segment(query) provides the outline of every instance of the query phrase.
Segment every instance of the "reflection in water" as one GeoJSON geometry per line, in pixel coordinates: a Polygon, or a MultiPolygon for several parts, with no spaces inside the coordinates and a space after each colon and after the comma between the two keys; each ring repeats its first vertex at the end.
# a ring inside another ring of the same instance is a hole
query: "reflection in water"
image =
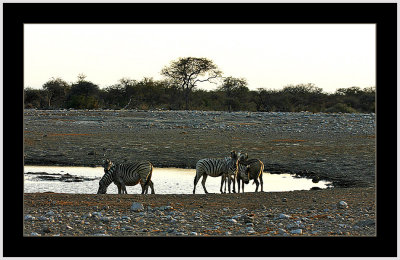
{"type": "MultiPolygon", "coordinates": [[[[29,193],[42,192],[71,193],[80,193],[93,194],[97,193],[99,180],[103,176],[104,172],[102,167],[72,167],[50,166],[25,166],[24,173],[24,192],[29,193]],[[81,181],[62,181],[62,176],[66,176],[73,180],[83,180],[81,181]]],[[[195,174],[195,169],[161,168],[154,168],[152,178],[156,194],[192,194],[193,188],[193,182],[195,174]]],[[[263,173],[264,191],[269,192],[277,192],[299,190],[308,190],[314,187],[325,189],[330,182],[320,181],[314,184],[311,179],[299,178],[295,178],[291,175],[287,174],[275,174],[263,173]]],[[[221,177],[214,178],[208,177],[206,183],[207,190],[211,193],[219,193],[221,177]]],[[[141,194],[141,189],[140,185],[126,187],[128,194],[141,194]]],[[[247,185],[245,185],[245,192],[254,192],[256,185],[252,185],[253,180],[247,185]]],[[[116,185],[112,184],[108,188],[107,193],[112,194],[118,193],[116,185]]],[[[205,194],[200,180],[196,188],[196,194],[205,194]]]]}

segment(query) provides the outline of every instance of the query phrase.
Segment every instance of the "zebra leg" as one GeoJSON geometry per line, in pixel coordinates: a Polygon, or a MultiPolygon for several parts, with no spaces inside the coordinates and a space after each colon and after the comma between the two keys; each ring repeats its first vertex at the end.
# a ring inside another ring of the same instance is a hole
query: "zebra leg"
{"type": "Polygon", "coordinates": [[[121,185],[117,185],[118,190],[118,194],[121,194],[121,185]]]}
{"type": "Polygon", "coordinates": [[[255,185],[256,183],[256,188],[255,192],[257,192],[258,191],[259,183],[257,179],[258,178],[254,179],[255,185]]]}
{"type": "MultiPolygon", "coordinates": [[[[236,193],[235,189],[236,175],[235,173],[233,180],[233,191],[231,192],[236,193]]],[[[229,188],[230,190],[230,187],[229,188]]]]}
{"type": "MultiPolygon", "coordinates": [[[[242,191],[244,194],[244,182],[242,180],[242,191]]],[[[240,191],[239,192],[240,194],[240,191]]]]}
{"type": "Polygon", "coordinates": [[[149,185],[151,189],[151,194],[155,194],[154,190],[154,186],[152,181],[150,181],[149,185]]]}
{"type": "Polygon", "coordinates": [[[122,191],[122,194],[127,194],[127,192],[125,184],[122,183],[121,187],[122,191]]]}
{"type": "Polygon", "coordinates": [[[220,190],[221,194],[226,193],[224,192],[223,191],[223,186],[225,182],[225,190],[226,192],[226,179],[224,175],[222,175],[221,178],[221,183],[220,190]]]}
{"type": "Polygon", "coordinates": [[[198,175],[196,171],[196,175],[194,179],[194,185],[193,194],[195,194],[195,192],[196,186],[201,176],[198,175]]]}
{"type": "MultiPolygon", "coordinates": [[[[228,177],[228,192],[231,193],[231,183],[232,181],[231,176],[228,175],[227,179],[228,177]]],[[[225,187],[226,189],[226,186],[225,187]]]]}
{"type": "Polygon", "coordinates": [[[240,180],[241,179],[237,178],[238,189],[238,193],[240,193],[240,180]]]}
{"type": "Polygon", "coordinates": [[[208,193],[207,189],[206,191],[205,183],[207,178],[207,174],[203,174],[202,182],[201,182],[205,193],[208,193]]]}
{"type": "Polygon", "coordinates": [[[259,179],[260,179],[261,187],[261,192],[263,192],[263,183],[262,174],[261,172],[259,179]]]}
{"type": "Polygon", "coordinates": [[[142,190],[141,194],[145,194],[145,191],[147,195],[147,186],[144,186],[144,183],[140,183],[142,190]]]}

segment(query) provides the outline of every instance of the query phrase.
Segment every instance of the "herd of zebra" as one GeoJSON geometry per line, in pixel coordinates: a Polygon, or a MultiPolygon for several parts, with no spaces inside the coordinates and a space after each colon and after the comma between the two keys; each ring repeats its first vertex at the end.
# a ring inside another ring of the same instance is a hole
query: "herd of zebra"
{"type": "MultiPolygon", "coordinates": [[[[264,165],[259,159],[248,159],[248,153],[242,154],[232,150],[230,156],[218,159],[210,158],[200,159],[196,165],[196,174],[194,180],[193,194],[195,194],[196,186],[202,176],[202,185],[205,193],[208,193],[205,184],[208,176],[215,177],[221,177],[221,182],[220,193],[226,193],[226,187],[228,182],[228,192],[231,193],[231,184],[233,181],[233,188],[232,192],[235,193],[235,183],[237,180],[239,194],[240,192],[240,182],[242,185],[242,192],[244,192],[244,184],[248,184],[250,180],[254,180],[257,193],[260,183],[263,192],[263,183],[262,174],[264,169],[264,165]],[[225,186],[223,191],[224,184],[225,186]]],[[[151,179],[153,170],[153,165],[148,161],[141,161],[136,163],[114,164],[109,159],[103,160],[104,175],[99,182],[98,194],[105,194],[109,185],[113,182],[118,188],[118,194],[127,194],[126,186],[133,186],[140,183],[142,190],[141,194],[147,194],[149,186],[151,189],[151,193],[154,194],[154,185],[151,179]]]]}

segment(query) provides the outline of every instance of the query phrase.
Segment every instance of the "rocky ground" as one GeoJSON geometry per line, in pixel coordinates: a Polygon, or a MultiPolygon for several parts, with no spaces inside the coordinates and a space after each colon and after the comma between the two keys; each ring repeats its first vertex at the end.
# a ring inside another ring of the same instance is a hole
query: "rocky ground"
{"type": "Polygon", "coordinates": [[[141,195],[137,194],[119,195],[115,194],[95,195],[40,193],[24,194],[24,236],[31,236],[375,236],[375,188],[337,188],[328,190],[312,191],[276,192],[268,193],[261,192],[255,193],[251,192],[242,194],[207,194],[169,195],[153,194],[141,195]]]}
{"type": "Polygon", "coordinates": [[[375,208],[376,204],[375,181],[375,114],[270,113],[183,111],[85,111],[66,110],[47,111],[24,110],[24,164],[29,165],[57,165],[98,166],[105,157],[118,162],[146,159],[151,161],[155,167],[176,167],[193,168],[199,159],[209,157],[221,158],[229,155],[230,150],[247,152],[250,158],[258,158],[264,162],[266,172],[277,173],[289,173],[332,181],[334,189],[304,191],[232,194],[200,194],[174,195],[152,194],[142,195],[130,194],[126,195],[66,194],[44,193],[24,194],[24,235],[29,236],[275,236],[375,236],[375,208]]]}
{"type": "Polygon", "coordinates": [[[88,166],[100,165],[103,158],[107,157],[117,162],[145,159],[150,160],[155,167],[171,167],[194,168],[197,161],[202,158],[213,157],[219,158],[227,156],[231,150],[247,152],[250,158],[257,158],[263,161],[266,172],[277,173],[294,173],[299,175],[329,180],[337,187],[370,187],[375,185],[375,114],[366,114],[282,113],[217,112],[197,111],[113,111],[51,110],[53,111],[24,110],[24,159],[26,165],[65,165],[88,166]]]}

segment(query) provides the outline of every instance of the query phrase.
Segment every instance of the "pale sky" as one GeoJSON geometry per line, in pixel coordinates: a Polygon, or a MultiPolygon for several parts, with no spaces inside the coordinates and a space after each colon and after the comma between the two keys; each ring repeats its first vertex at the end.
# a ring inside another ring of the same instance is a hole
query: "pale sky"
{"type": "MultiPolygon", "coordinates": [[[[156,80],[164,79],[160,73],[163,67],[180,57],[204,57],[212,60],[223,73],[225,77],[247,78],[248,86],[252,91],[258,88],[280,89],[290,84],[313,83],[325,92],[333,93],[336,89],[357,86],[362,88],[375,86],[376,70],[376,39],[375,24],[370,24],[24,24],[24,87],[40,88],[50,79],[59,77],[70,83],[77,81],[77,76],[82,73],[87,76],[86,80],[93,82],[103,88],[116,84],[124,77],[140,81],[145,77],[151,77],[156,80]]],[[[200,87],[209,90],[214,89],[219,85],[205,84],[200,87]]]]}

